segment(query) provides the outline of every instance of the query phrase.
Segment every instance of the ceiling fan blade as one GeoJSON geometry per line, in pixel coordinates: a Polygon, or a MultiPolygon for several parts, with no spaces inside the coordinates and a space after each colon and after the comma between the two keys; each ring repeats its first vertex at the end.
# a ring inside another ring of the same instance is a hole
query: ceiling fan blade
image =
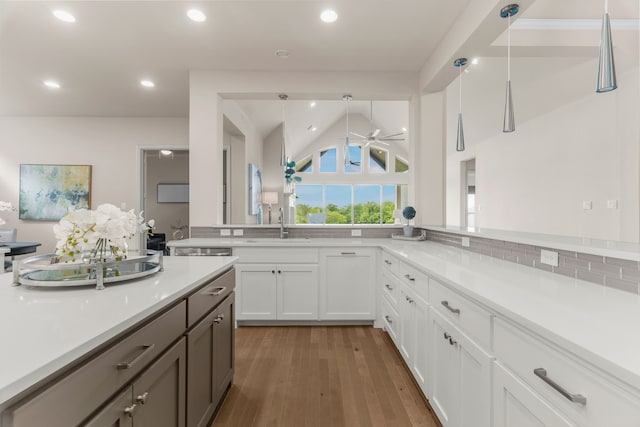
{"type": "Polygon", "coordinates": [[[379,141],[403,141],[406,139],[402,138],[378,138],[379,141]]]}
{"type": "Polygon", "coordinates": [[[379,140],[374,141],[375,143],[387,146],[391,145],[390,144],[386,142],[379,140]]]}
{"type": "Polygon", "coordinates": [[[393,134],[382,136],[379,138],[382,139],[390,138],[403,135],[405,134],[402,132],[394,134],[393,134]]]}
{"type": "Polygon", "coordinates": [[[367,139],[367,136],[362,135],[355,132],[350,132],[351,134],[356,136],[360,138],[367,139]]]}
{"type": "Polygon", "coordinates": [[[372,138],[375,138],[380,134],[381,130],[382,129],[376,129],[371,135],[372,138]]]}

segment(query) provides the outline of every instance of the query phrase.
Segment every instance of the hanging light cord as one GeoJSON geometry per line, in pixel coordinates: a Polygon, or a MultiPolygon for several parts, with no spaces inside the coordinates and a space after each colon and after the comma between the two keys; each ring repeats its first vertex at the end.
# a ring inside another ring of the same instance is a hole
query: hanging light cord
{"type": "Polygon", "coordinates": [[[508,48],[507,55],[508,63],[507,72],[508,70],[507,80],[510,81],[511,63],[510,65],[511,51],[511,45],[510,30],[510,26],[511,14],[508,14],[508,48]]]}
{"type": "Polygon", "coordinates": [[[460,66],[459,69],[459,112],[461,115],[462,111],[462,66],[460,66]]]}

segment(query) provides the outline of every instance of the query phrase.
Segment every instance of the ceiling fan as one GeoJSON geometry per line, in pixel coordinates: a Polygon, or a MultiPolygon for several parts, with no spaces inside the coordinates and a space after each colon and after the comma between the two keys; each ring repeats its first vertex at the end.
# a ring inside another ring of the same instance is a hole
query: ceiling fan
{"type": "Polygon", "coordinates": [[[395,138],[405,134],[403,132],[381,136],[379,136],[382,130],[378,128],[374,129],[373,126],[373,117],[372,113],[373,105],[373,101],[370,101],[370,132],[366,135],[362,135],[355,132],[348,132],[351,134],[361,139],[353,142],[360,143],[364,143],[363,147],[365,148],[372,144],[379,144],[389,146],[389,142],[398,141],[404,141],[404,138],[395,138]]]}

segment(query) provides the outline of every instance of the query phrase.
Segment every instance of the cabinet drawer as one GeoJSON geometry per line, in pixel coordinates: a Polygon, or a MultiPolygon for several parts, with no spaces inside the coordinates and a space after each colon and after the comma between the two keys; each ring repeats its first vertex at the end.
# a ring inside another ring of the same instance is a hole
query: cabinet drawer
{"type": "Polygon", "coordinates": [[[6,411],[3,420],[3,425],[15,427],[30,427],[42,425],[45,419],[47,427],[65,427],[76,425],[90,414],[92,410],[100,406],[115,392],[138,374],[184,332],[186,315],[186,301],[176,306],[145,325],[86,363],[72,370],[68,375],[57,381],[50,387],[23,401],[6,411]]]}
{"type": "Polygon", "coordinates": [[[399,260],[394,256],[390,254],[383,250],[381,258],[381,264],[383,268],[383,271],[387,271],[395,275],[399,275],[399,260]]]}
{"type": "Polygon", "coordinates": [[[318,263],[318,249],[314,248],[284,248],[262,247],[260,248],[234,248],[233,255],[239,257],[238,263],[318,263]]]}
{"type": "Polygon", "coordinates": [[[428,276],[412,266],[411,266],[404,262],[400,262],[399,269],[399,277],[401,281],[409,286],[411,290],[423,298],[427,302],[429,302],[429,281],[428,276]]]}
{"type": "Polygon", "coordinates": [[[501,319],[497,318],[494,322],[494,349],[498,358],[546,400],[559,409],[571,419],[581,426],[588,427],[614,426],[619,427],[638,427],[640,418],[640,397],[637,391],[629,390],[614,379],[602,372],[540,340],[501,319]],[[560,391],[561,387],[576,400],[580,400],[579,395],[586,399],[583,403],[570,401],[571,396],[564,396],[560,391]],[[552,384],[543,380],[545,376],[552,384]]]}
{"type": "Polygon", "coordinates": [[[382,306],[382,318],[384,325],[385,330],[387,331],[394,342],[398,345],[399,332],[400,324],[400,317],[397,311],[394,309],[392,307],[386,299],[383,299],[382,306]]]}
{"type": "Polygon", "coordinates": [[[193,325],[216,306],[234,290],[235,284],[235,269],[229,271],[224,273],[188,297],[187,301],[188,327],[193,325]]]}
{"type": "Polygon", "coordinates": [[[385,271],[383,271],[381,277],[381,282],[383,291],[383,295],[387,298],[389,302],[393,307],[394,309],[398,310],[398,300],[400,293],[400,284],[396,278],[392,275],[385,271]]]}
{"type": "Polygon", "coordinates": [[[491,334],[491,314],[485,310],[466,298],[443,285],[435,280],[430,279],[430,301],[433,306],[456,326],[463,330],[469,337],[485,348],[489,350],[491,342],[490,338],[491,334]]]}

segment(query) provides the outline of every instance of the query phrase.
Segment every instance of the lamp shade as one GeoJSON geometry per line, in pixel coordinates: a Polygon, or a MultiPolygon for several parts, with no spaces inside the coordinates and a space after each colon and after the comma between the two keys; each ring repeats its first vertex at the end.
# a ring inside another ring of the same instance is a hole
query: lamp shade
{"type": "Polygon", "coordinates": [[[278,192],[263,192],[262,195],[262,203],[264,204],[268,204],[270,205],[279,203],[278,202],[278,192]]]}

